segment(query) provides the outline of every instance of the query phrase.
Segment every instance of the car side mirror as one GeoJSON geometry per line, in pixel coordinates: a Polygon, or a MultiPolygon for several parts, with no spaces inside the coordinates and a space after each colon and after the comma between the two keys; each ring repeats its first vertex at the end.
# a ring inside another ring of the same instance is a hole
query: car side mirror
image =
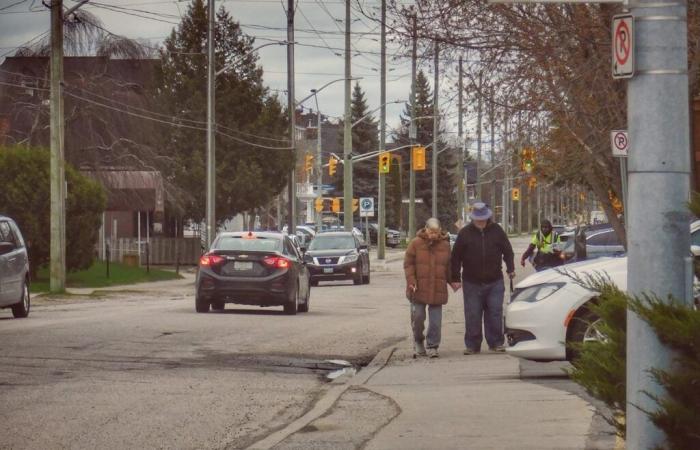
{"type": "Polygon", "coordinates": [[[11,252],[15,249],[15,245],[9,242],[0,242],[0,255],[4,255],[11,252]]]}
{"type": "Polygon", "coordinates": [[[700,257],[700,245],[691,245],[691,253],[696,257],[700,257]]]}

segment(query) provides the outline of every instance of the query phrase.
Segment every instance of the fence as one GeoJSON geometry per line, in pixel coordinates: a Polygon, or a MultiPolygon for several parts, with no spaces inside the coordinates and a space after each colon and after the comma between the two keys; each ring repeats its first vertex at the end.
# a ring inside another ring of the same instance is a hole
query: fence
{"type": "Polygon", "coordinates": [[[111,262],[121,262],[126,258],[134,257],[140,259],[141,265],[146,265],[147,259],[150,265],[176,265],[177,263],[185,265],[197,265],[202,252],[201,241],[199,237],[185,238],[168,238],[154,237],[147,242],[144,238],[140,242],[135,238],[127,238],[107,239],[103,248],[98,243],[98,253],[101,260],[105,260],[108,253],[111,262]],[[110,246],[107,253],[106,246],[110,246]]]}

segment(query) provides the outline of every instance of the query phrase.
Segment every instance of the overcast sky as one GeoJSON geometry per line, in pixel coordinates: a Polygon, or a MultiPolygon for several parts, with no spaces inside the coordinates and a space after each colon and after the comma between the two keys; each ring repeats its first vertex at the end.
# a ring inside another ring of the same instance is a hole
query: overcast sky
{"type": "MultiPolygon", "coordinates": [[[[344,76],[344,0],[298,0],[295,21],[295,41],[300,44],[295,46],[296,98],[301,100],[312,89],[344,76]]],[[[190,0],[101,0],[82,6],[102,20],[104,27],[112,33],[147,40],[155,47],[167,36],[185,12],[190,0]],[[121,12],[110,10],[102,5],[110,5],[128,9],[121,12]]],[[[19,46],[49,31],[49,12],[40,0],[0,0],[0,55],[11,55],[19,46]]],[[[356,0],[353,0],[352,26],[353,36],[352,76],[363,78],[360,83],[367,96],[369,106],[371,110],[379,107],[379,24],[359,13],[356,0]]],[[[240,24],[246,33],[256,37],[256,46],[275,40],[286,40],[286,18],[281,0],[217,0],[217,9],[222,4],[240,24]]],[[[264,70],[264,83],[272,89],[283,91],[287,88],[286,49],[282,46],[269,46],[259,50],[260,62],[264,70]]],[[[410,87],[410,60],[404,57],[388,58],[387,101],[407,100],[410,87]]],[[[337,117],[343,115],[343,82],[337,82],[319,93],[319,105],[322,113],[337,117]]],[[[455,130],[454,67],[441,67],[447,73],[441,80],[441,102],[453,118],[448,120],[447,131],[453,136],[455,130]]],[[[404,107],[403,103],[387,105],[387,120],[389,128],[398,126],[400,114],[404,107]]],[[[379,14],[379,0],[360,0],[366,12],[379,14]]],[[[400,48],[389,43],[387,55],[397,54],[400,48]]],[[[432,67],[421,61],[428,77],[432,82],[432,67]]],[[[312,98],[303,105],[315,108],[312,98]]],[[[66,7],[74,6],[74,1],[64,0],[66,7]]],[[[378,112],[373,116],[378,120],[378,112]]]]}

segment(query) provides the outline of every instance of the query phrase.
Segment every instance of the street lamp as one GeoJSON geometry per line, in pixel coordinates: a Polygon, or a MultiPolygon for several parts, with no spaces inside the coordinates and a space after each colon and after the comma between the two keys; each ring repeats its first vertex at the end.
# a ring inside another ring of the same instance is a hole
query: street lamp
{"type": "Polygon", "coordinates": [[[209,248],[213,240],[216,229],[215,216],[215,205],[216,201],[215,196],[215,132],[215,78],[252,53],[262,48],[273,45],[287,45],[289,42],[283,41],[273,42],[261,45],[253,49],[248,53],[236,59],[218,71],[215,71],[214,62],[214,19],[213,2],[210,2],[209,17],[208,56],[208,77],[207,100],[207,143],[206,176],[206,240],[207,248],[209,248]]]}

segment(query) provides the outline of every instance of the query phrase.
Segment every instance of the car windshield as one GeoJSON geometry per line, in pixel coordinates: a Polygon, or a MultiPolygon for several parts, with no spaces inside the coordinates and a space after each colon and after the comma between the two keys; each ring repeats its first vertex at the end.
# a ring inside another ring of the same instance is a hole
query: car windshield
{"type": "Polygon", "coordinates": [[[355,247],[355,241],[353,237],[349,236],[317,236],[311,243],[308,250],[323,250],[346,249],[351,249],[355,247]]]}
{"type": "Polygon", "coordinates": [[[233,251],[248,251],[269,252],[280,251],[282,247],[281,243],[281,239],[262,237],[232,236],[221,236],[214,244],[212,248],[216,250],[233,251]]]}

